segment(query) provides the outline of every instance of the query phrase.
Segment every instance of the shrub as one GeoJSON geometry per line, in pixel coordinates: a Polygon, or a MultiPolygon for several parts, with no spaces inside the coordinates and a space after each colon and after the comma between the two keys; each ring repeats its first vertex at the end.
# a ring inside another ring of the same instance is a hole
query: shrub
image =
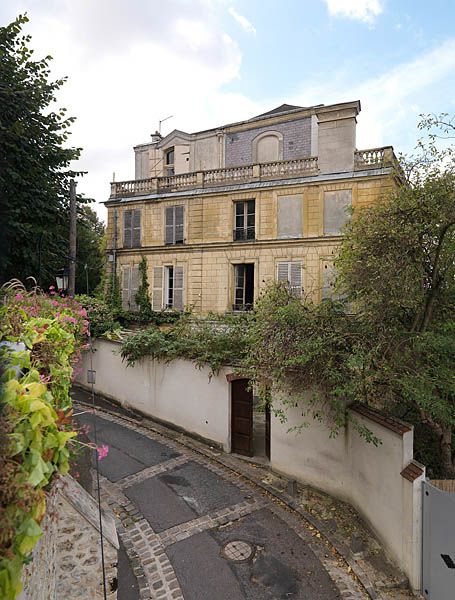
{"type": "Polygon", "coordinates": [[[46,491],[56,474],[69,472],[69,441],[77,435],[71,426],[71,400],[69,394],[72,372],[72,364],[77,358],[80,347],[87,330],[86,311],[74,300],[57,297],[53,292],[49,297],[10,289],[0,309],[1,328],[0,339],[3,343],[0,349],[3,367],[0,412],[0,597],[5,600],[14,600],[21,590],[22,565],[29,561],[32,549],[43,533],[40,526],[46,510],[46,491]],[[23,343],[26,350],[18,350],[16,343],[23,343]]]}

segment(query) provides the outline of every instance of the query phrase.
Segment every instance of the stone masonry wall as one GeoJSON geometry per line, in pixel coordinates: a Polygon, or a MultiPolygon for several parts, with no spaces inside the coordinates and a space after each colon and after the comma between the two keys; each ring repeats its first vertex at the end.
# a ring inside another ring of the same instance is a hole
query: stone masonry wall
{"type": "MultiPolygon", "coordinates": [[[[46,517],[41,525],[44,534],[34,549],[32,561],[24,568],[23,577],[24,590],[17,600],[74,600],[78,599],[103,600],[103,587],[101,561],[100,538],[99,531],[70,504],[62,492],[62,485],[59,481],[48,496],[46,517]]],[[[108,600],[117,600],[117,550],[109,541],[104,540],[104,551],[108,600]]]]}
{"type": "Polygon", "coordinates": [[[288,160],[310,156],[311,154],[311,118],[306,118],[289,122],[275,124],[267,126],[234,133],[230,133],[226,135],[225,149],[225,166],[230,167],[244,165],[253,163],[252,150],[252,141],[259,135],[268,131],[276,131],[282,134],[284,139],[283,152],[283,160],[288,160]]]}

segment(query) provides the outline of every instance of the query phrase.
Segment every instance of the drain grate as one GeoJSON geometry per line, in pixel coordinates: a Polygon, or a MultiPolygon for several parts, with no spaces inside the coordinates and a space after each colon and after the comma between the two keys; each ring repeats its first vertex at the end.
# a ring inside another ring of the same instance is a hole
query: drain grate
{"type": "Polygon", "coordinates": [[[228,560],[239,563],[248,561],[253,557],[255,549],[253,545],[247,542],[240,540],[236,540],[225,543],[222,547],[221,550],[221,555],[228,560]]]}

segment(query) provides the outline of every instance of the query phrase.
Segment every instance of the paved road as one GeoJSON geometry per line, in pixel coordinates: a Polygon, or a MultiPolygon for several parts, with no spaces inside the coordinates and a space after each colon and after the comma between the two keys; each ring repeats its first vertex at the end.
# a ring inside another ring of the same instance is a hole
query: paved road
{"type": "Polygon", "coordinates": [[[275,504],[253,485],[230,470],[171,439],[142,428],[115,415],[99,412],[96,417],[88,412],[78,418],[89,427],[89,437],[93,439],[95,422],[99,442],[109,445],[109,455],[100,462],[102,496],[118,518],[118,530],[120,539],[118,600],[140,600],[154,598],[197,600],[263,600],[282,599],[305,600],[334,600],[340,598],[366,598],[340,561],[294,515],[275,504]],[[233,547],[232,542],[247,542],[238,544],[233,547]]]}

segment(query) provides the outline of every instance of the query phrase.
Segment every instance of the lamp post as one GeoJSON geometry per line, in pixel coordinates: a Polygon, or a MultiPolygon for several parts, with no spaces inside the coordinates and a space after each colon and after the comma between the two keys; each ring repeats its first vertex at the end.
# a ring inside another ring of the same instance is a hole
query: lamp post
{"type": "Polygon", "coordinates": [[[67,268],[62,268],[57,272],[56,277],[57,289],[59,293],[66,294],[68,289],[69,274],[67,268]]]}

